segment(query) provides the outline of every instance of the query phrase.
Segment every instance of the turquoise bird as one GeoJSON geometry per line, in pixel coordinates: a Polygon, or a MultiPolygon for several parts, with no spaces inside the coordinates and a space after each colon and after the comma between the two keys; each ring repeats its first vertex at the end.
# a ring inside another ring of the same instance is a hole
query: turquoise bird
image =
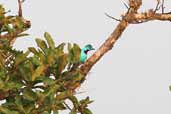
{"type": "Polygon", "coordinates": [[[85,62],[87,59],[87,53],[92,50],[95,50],[91,44],[88,44],[81,49],[80,60],[81,63],[85,63],[85,62]]]}
{"type": "Polygon", "coordinates": [[[69,66],[68,70],[69,68],[71,72],[73,71],[79,66],[84,63],[85,63],[85,62],[87,59],[87,53],[92,50],[95,50],[91,44],[89,44],[85,46],[81,49],[80,57],[80,61],[78,63],[74,63],[71,69],[69,66]]]}

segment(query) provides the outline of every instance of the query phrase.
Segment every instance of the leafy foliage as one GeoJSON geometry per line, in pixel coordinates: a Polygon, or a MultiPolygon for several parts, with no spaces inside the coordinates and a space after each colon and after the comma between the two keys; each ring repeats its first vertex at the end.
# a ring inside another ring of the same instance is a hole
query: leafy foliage
{"type": "Polygon", "coordinates": [[[22,17],[18,16],[10,16],[12,15],[6,16],[7,11],[6,13],[5,10],[1,4],[0,7],[0,34],[5,34],[3,35],[7,34],[9,35],[8,38],[8,40],[12,40],[13,36],[19,37],[27,35],[28,34],[15,34],[18,33],[24,30],[24,29],[28,29],[29,28],[26,24],[25,26],[25,23],[22,17]]]}
{"type": "MultiPolygon", "coordinates": [[[[64,51],[65,47],[65,43],[56,46],[50,34],[46,32],[44,36],[46,40],[42,40],[41,38],[37,38],[36,41],[38,48],[31,47],[25,52],[16,50],[12,48],[9,44],[9,39],[0,39],[0,99],[7,101],[0,106],[0,114],[52,114],[50,113],[58,114],[60,110],[65,110],[69,109],[71,114],[75,114],[79,113],[84,114],[93,114],[88,108],[88,104],[92,102],[88,97],[85,99],[79,101],[76,97],[75,93],[75,89],[84,81],[84,77],[81,72],[78,66],[73,70],[73,65],[79,63],[80,48],[77,44],[73,44],[73,47],[69,42],[68,47],[68,51],[64,51]],[[66,100],[70,100],[72,104],[70,107],[66,104],[66,100]]],[[[15,17],[11,16],[6,17],[4,8],[0,4],[0,34],[3,32],[11,32],[15,31],[15,27],[19,28],[23,27],[19,17],[15,17]],[[13,28],[11,29],[9,24],[13,24],[13,28]]]]}

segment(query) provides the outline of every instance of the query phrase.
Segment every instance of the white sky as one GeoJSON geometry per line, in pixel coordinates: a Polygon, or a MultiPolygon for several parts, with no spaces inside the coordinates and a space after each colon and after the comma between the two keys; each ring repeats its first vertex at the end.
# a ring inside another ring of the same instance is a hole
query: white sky
{"type": "MultiPolygon", "coordinates": [[[[155,21],[137,25],[130,25],[124,32],[122,36],[112,50],[101,59],[92,69],[86,81],[79,91],[87,91],[79,96],[84,96],[89,95],[91,99],[96,101],[89,106],[95,114],[171,114],[170,105],[171,107],[171,93],[168,88],[171,83],[171,39],[170,35],[171,31],[171,22],[164,22],[155,21]]],[[[42,37],[44,32],[47,31],[51,33],[57,44],[64,42],[74,42],[79,44],[82,46],[89,43],[93,44],[95,48],[98,48],[115,28],[118,22],[111,20],[103,14],[106,12],[114,16],[119,18],[122,13],[126,10],[121,0],[69,0],[27,0],[24,4],[24,16],[32,21],[32,27],[28,32],[30,37],[18,39],[15,44],[15,48],[25,50],[31,46],[35,46],[35,41],[33,40],[37,37],[42,37]]],[[[14,15],[17,11],[17,0],[0,0],[0,3],[4,4],[9,9],[11,9],[14,15]]],[[[155,0],[145,0],[141,11],[155,7],[155,0]]],[[[167,1],[166,11],[171,8],[171,1],[167,1]]]]}

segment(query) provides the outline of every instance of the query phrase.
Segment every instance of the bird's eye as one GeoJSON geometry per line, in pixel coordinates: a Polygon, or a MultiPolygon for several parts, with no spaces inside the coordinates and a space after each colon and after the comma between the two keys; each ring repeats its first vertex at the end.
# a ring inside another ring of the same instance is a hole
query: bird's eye
{"type": "Polygon", "coordinates": [[[87,50],[83,51],[87,54],[87,52],[90,50],[87,50]]]}

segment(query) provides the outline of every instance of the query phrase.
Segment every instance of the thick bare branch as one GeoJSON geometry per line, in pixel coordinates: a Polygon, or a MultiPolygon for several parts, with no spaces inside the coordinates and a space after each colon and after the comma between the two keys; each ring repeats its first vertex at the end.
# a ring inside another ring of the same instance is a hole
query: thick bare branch
{"type": "Polygon", "coordinates": [[[171,21],[171,13],[153,13],[155,14],[151,13],[143,13],[139,14],[134,14],[132,18],[135,20],[148,21],[156,20],[165,21],[171,21]]]}
{"type": "Polygon", "coordinates": [[[129,4],[130,8],[132,8],[134,11],[136,13],[138,9],[139,9],[142,4],[142,0],[129,0],[129,4]]]}
{"type": "Polygon", "coordinates": [[[126,28],[129,24],[136,24],[145,22],[150,21],[156,20],[165,21],[171,21],[171,13],[157,13],[153,10],[150,9],[150,10],[144,13],[137,13],[138,8],[140,7],[142,3],[141,0],[129,0],[129,4],[130,8],[125,15],[116,28],[107,39],[101,46],[86,62],[86,63],[81,66],[81,70],[82,72],[85,76],[85,78],[87,74],[96,63],[98,61],[99,61],[102,56],[110,50],[111,50],[113,46],[118,39],[122,34],[126,28]]]}
{"type": "Polygon", "coordinates": [[[106,43],[103,43],[101,47],[91,56],[83,66],[81,66],[81,69],[84,75],[86,76],[86,75],[90,70],[95,63],[106,53],[111,49],[112,49],[112,48],[114,44],[118,39],[121,35],[128,25],[128,22],[124,20],[122,20],[118,25],[116,28],[108,38],[105,42],[106,43]]]}
{"type": "Polygon", "coordinates": [[[101,57],[110,50],[111,50],[113,46],[118,39],[122,34],[123,32],[129,24],[129,22],[133,19],[131,18],[133,14],[137,14],[137,10],[139,9],[142,4],[142,0],[129,0],[129,7],[130,7],[127,12],[123,18],[117,26],[116,28],[107,39],[95,53],[86,61],[86,63],[81,66],[81,70],[85,77],[86,75],[97,61],[100,60],[101,57]]]}

